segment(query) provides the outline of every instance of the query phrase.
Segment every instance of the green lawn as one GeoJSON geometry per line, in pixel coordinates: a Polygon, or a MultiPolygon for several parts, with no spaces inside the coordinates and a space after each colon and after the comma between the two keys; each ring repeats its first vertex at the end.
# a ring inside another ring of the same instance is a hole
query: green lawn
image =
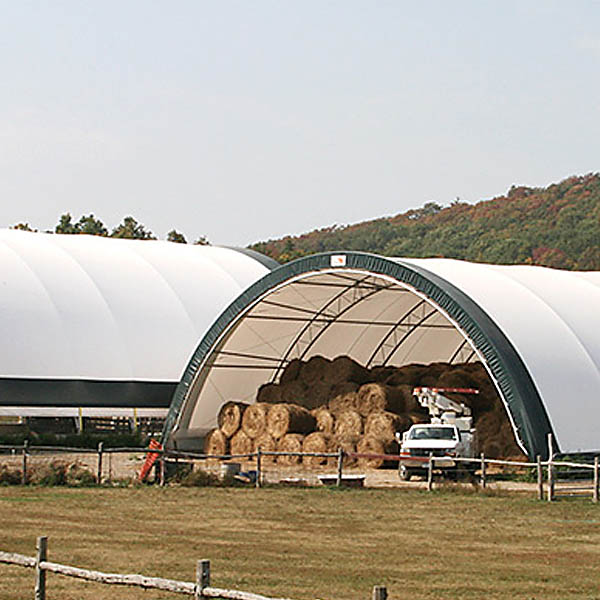
{"type": "MultiPolygon", "coordinates": [[[[550,504],[514,493],[507,495],[485,495],[468,491],[444,490],[431,493],[415,490],[387,489],[342,490],[313,489],[165,488],[85,489],[0,487],[0,550],[34,555],[36,535],[49,535],[49,561],[111,572],[134,573],[193,581],[197,559],[211,559],[212,585],[298,599],[369,599],[373,585],[386,585],[391,599],[459,598],[538,599],[600,598],[600,508],[589,501],[564,501],[550,504]]],[[[95,598],[152,599],[182,597],[178,595],[82,582],[48,574],[48,600],[85,600],[95,598]]],[[[0,564],[0,600],[33,599],[33,570],[0,564]]]]}

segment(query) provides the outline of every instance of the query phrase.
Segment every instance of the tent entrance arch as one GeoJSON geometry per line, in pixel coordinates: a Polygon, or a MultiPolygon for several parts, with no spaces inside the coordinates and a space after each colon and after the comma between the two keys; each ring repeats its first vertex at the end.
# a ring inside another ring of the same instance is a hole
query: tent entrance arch
{"type": "Polygon", "coordinates": [[[458,288],[412,261],[385,258],[361,253],[345,253],[338,267],[339,254],[315,255],[280,267],[252,286],[225,311],[202,340],[175,393],[166,427],[167,442],[184,448],[203,436],[215,423],[215,417],[221,404],[230,399],[253,401],[260,384],[278,381],[286,365],[293,359],[307,359],[318,354],[330,359],[343,354],[368,367],[438,362],[457,363],[480,361],[484,364],[503,401],[521,447],[529,454],[544,452],[546,434],[551,427],[534,384],[519,356],[506,337],[485,312],[458,288]]]}

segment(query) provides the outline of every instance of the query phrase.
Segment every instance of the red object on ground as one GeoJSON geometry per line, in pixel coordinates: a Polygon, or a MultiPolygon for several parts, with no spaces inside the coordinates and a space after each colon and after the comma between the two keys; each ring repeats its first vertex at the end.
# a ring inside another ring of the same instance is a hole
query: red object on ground
{"type": "MultiPolygon", "coordinates": [[[[160,455],[160,453],[156,452],[148,452],[143,466],[139,474],[138,480],[142,482],[146,479],[152,467],[160,455]]],[[[155,440],[150,440],[149,447],[150,450],[162,450],[163,448],[159,442],[155,440]]]]}

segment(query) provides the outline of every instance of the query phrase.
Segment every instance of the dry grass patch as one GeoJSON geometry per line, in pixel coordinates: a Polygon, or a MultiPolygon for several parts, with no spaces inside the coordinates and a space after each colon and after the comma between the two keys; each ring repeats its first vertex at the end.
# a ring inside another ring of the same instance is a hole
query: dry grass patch
{"type": "MultiPolygon", "coordinates": [[[[432,493],[402,490],[262,489],[231,488],[45,489],[0,488],[0,549],[33,555],[36,535],[48,534],[50,560],[104,571],[125,572],[193,580],[196,559],[211,558],[214,585],[291,598],[369,599],[373,584],[386,584],[391,598],[427,599],[532,598],[551,600],[596,597],[600,575],[600,508],[588,502],[543,503],[519,496],[489,496],[445,490],[432,493]]],[[[110,588],[49,575],[48,599],[81,600],[103,597],[134,599],[176,598],[161,592],[110,588]]],[[[0,564],[0,600],[32,596],[33,571],[0,564]]]]}

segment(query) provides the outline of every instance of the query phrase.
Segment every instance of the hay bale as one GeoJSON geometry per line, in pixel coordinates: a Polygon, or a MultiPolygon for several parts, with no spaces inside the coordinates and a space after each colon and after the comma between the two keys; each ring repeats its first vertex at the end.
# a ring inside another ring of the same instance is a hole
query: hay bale
{"type": "Polygon", "coordinates": [[[370,374],[368,370],[350,357],[346,356],[339,356],[329,363],[326,369],[325,375],[325,379],[332,384],[348,382],[353,382],[359,384],[367,382],[370,378],[370,374]]]}
{"type": "Polygon", "coordinates": [[[401,394],[403,400],[404,410],[406,412],[414,412],[418,413],[422,411],[427,412],[419,403],[413,393],[415,388],[411,385],[406,384],[402,384],[396,387],[397,393],[401,394]]]}
{"type": "Polygon", "coordinates": [[[330,361],[326,358],[322,356],[317,355],[312,357],[305,363],[301,367],[299,375],[299,379],[305,383],[311,385],[318,381],[323,381],[330,365],[330,361]]]}
{"type": "Polygon", "coordinates": [[[348,410],[356,410],[358,407],[358,393],[355,391],[337,395],[329,401],[328,408],[334,415],[348,410]]]}
{"type": "Polygon", "coordinates": [[[399,415],[387,412],[379,412],[370,414],[365,421],[364,432],[366,436],[370,436],[380,440],[393,440],[396,432],[403,432],[410,428],[412,424],[411,419],[404,415],[399,415]]]}
{"type": "MultiPolygon", "coordinates": [[[[302,452],[302,447],[304,436],[296,433],[291,433],[283,436],[279,441],[277,445],[277,451],[284,452],[302,452]]],[[[278,456],[277,464],[290,466],[300,464],[302,456],[278,456]]]]}
{"type": "Polygon", "coordinates": [[[471,373],[459,368],[454,368],[456,369],[448,370],[438,376],[436,387],[457,388],[476,388],[477,386],[476,382],[471,373]]]}
{"type": "Polygon", "coordinates": [[[357,444],[361,436],[356,436],[342,437],[334,436],[331,443],[332,450],[336,451],[341,448],[344,453],[343,466],[352,466],[356,465],[357,459],[348,455],[351,454],[356,453],[357,444]]]}
{"type": "Polygon", "coordinates": [[[281,388],[278,384],[274,383],[267,383],[260,386],[257,393],[256,398],[256,402],[261,403],[274,404],[282,401],[282,392],[281,388]]]}
{"type": "Polygon", "coordinates": [[[252,438],[249,437],[243,429],[239,429],[233,436],[230,440],[230,450],[231,454],[251,454],[254,450],[254,444],[252,438]]]}
{"type": "MultiPolygon", "coordinates": [[[[313,432],[304,438],[302,446],[302,451],[307,452],[324,453],[331,452],[332,446],[331,447],[332,437],[322,432],[313,432]]],[[[303,464],[310,466],[318,466],[327,463],[328,457],[320,457],[310,456],[308,457],[303,457],[303,464]]]]}
{"type": "Polygon", "coordinates": [[[361,415],[358,411],[350,409],[337,413],[336,416],[334,428],[334,432],[335,436],[341,439],[346,439],[362,435],[363,428],[363,419],[361,415]]]}
{"type": "Polygon", "coordinates": [[[229,438],[237,432],[240,428],[243,415],[248,405],[247,403],[235,401],[229,401],[221,406],[217,416],[217,422],[218,426],[225,436],[229,438]]]}
{"type": "MultiPolygon", "coordinates": [[[[277,443],[275,439],[267,432],[266,432],[254,439],[253,444],[253,450],[257,451],[259,447],[262,451],[273,452],[277,450],[277,443]]],[[[262,461],[266,463],[274,463],[276,460],[276,456],[262,456],[262,461]]]]}
{"type": "Polygon", "coordinates": [[[398,367],[390,366],[377,366],[370,369],[369,381],[379,383],[387,383],[387,379],[402,371],[398,367]]]}
{"type": "Polygon", "coordinates": [[[256,403],[249,406],[245,411],[242,418],[242,429],[250,438],[254,439],[266,431],[266,418],[268,410],[272,405],[265,403],[256,403]]]}
{"type": "Polygon", "coordinates": [[[369,383],[360,387],[358,391],[358,410],[363,416],[367,416],[373,412],[385,412],[401,413],[404,409],[403,396],[399,389],[376,383],[369,383]]]}
{"type": "Polygon", "coordinates": [[[330,395],[329,400],[330,400],[338,396],[347,394],[358,391],[359,384],[352,382],[341,382],[333,384],[330,391],[330,395]]]}
{"type": "Polygon", "coordinates": [[[227,438],[223,432],[220,429],[216,428],[207,433],[204,439],[204,453],[210,455],[219,455],[219,456],[228,454],[229,450],[229,443],[227,438]]]}
{"type": "Polygon", "coordinates": [[[298,359],[293,359],[286,365],[281,375],[279,380],[281,384],[285,384],[298,379],[302,365],[302,361],[298,359]]]}
{"type": "Polygon", "coordinates": [[[422,385],[420,382],[422,377],[426,374],[426,366],[421,364],[411,364],[403,366],[399,369],[405,379],[406,384],[410,385],[414,387],[417,386],[422,385]]]}
{"type": "MultiPolygon", "coordinates": [[[[367,435],[362,437],[358,442],[356,451],[360,454],[373,454],[377,455],[392,454],[398,454],[398,446],[396,442],[391,440],[385,441],[367,435]]],[[[397,467],[398,461],[383,459],[385,458],[374,457],[370,458],[358,458],[358,466],[362,468],[376,469],[389,467],[390,468],[397,467]]]]}
{"type": "Polygon", "coordinates": [[[327,405],[332,394],[332,388],[331,384],[325,381],[319,381],[308,387],[305,400],[303,406],[311,410],[318,407],[327,405]]]}
{"type": "Polygon", "coordinates": [[[307,433],[313,431],[316,425],[316,419],[306,408],[292,404],[274,404],[269,408],[266,419],[266,431],[275,439],[279,439],[289,433],[307,433]]]}
{"type": "Polygon", "coordinates": [[[327,408],[323,407],[318,407],[320,408],[312,409],[311,413],[315,419],[316,425],[316,431],[324,433],[328,435],[333,435],[334,431],[335,418],[333,414],[327,408]]]}
{"type": "Polygon", "coordinates": [[[303,382],[299,380],[294,380],[280,385],[281,397],[280,401],[290,404],[296,404],[302,406],[305,404],[308,396],[308,386],[303,382]]]}

